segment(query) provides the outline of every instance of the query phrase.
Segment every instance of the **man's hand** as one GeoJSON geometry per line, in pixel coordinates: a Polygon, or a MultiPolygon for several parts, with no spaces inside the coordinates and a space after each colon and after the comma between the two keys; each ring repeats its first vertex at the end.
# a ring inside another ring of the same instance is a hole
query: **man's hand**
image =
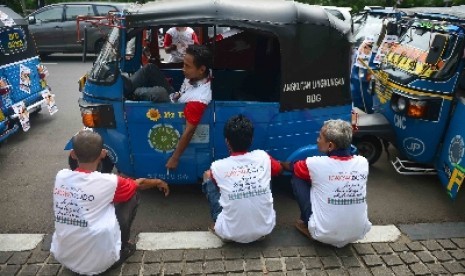
{"type": "Polygon", "coordinates": [[[159,179],[160,182],[159,183],[156,187],[157,187],[159,191],[163,192],[165,197],[169,195],[170,192],[168,184],[164,181],[159,179]]]}
{"type": "Polygon", "coordinates": [[[167,162],[165,166],[168,170],[174,169],[173,170],[177,168],[179,161],[179,159],[173,156],[171,156],[169,160],[167,162]]]}
{"type": "Polygon", "coordinates": [[[211,170],[208,170],[204,172],[203,177],[203,183],[204,183],[209,180],[211,179],[211,170]]]}
{"type": "Polygon", "coordinates": [[[148,189],[151,188],[157,188],[164,193],[165,197],[169,195],[169,188],[168,184],[164,181],[160,179],[152,179],[140,178],[135,180],[138,185],[138,188],[142,190],[148,189]]]}

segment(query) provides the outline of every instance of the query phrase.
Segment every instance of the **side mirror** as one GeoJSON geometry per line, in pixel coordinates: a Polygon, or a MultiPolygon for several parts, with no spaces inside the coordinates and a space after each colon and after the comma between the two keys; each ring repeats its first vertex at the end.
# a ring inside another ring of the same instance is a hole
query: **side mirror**
{"type": "Polygon", "coordinates": [[[425,62],[428,64],[437,64],[440,58],[444,51],[447,41],[448,37],[445,35],[436,33],[432,42],[427,56],[425,62]]]}
{"type": "Polygon", "coordinates": [[[33,16],[29,16],[28,19],[29,24],[36,24],[36,18],[33,16]]]}

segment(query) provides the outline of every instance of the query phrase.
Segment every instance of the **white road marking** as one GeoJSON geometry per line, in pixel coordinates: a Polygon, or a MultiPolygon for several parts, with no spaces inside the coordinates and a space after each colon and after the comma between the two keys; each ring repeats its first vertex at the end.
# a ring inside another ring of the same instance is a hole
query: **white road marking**
{"type": "Polygon", "coordinates": [[[43,234],[0,234],[0,251],[24,251],[31,250],[37,247],[37,246],[42,240],[44,236],[43,234]]]}
{"type": "Polygon", "coordinates": [[[368,232],[364,239],[358,241],[355,243],[366,243],[387,242],[393,242],[397,240],[401,235],[400,231],[396,226],[392,225],[384,225],[382,226],[372,226],[371,230],[368,232]]]}
{"type": "MultiPolygon", "coordinates": [[[[138,250],[151,250],[174,249],[205,249],[220,248],[225,244],[216,236],[208,231],[185,231],[183,232],[143,232],[138,235],[138,241],[136,246],[138,250]]],[[[44,234],[0,234],[0,251],[22,251],[34,249],[43,240],[44,234]]],[[[393,225],[385,225],[383,226],[373,226],[365,238],[356,242],[357,243],[395,242],[401,235],[400,229],[393,225]]],[[[272,237],[267,238],[272,240],[272,237]]]]}
{"type": "Polygon", "coordinates": [[[157,233],[141,233],[138,235],[137,250],[149,250],[172,249],[203,249],[218,248],[222,247],[223,243],[218,237],[211,233],[207,231],[187,231],[183,232],[157,233]]]}

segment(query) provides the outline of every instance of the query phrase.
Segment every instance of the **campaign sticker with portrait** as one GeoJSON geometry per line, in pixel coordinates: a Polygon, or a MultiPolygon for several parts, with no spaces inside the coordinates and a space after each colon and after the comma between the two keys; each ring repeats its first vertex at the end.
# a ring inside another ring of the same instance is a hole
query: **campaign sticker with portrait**
{"type": "Polygon", "coordinates": [[[30,127],[29,114],[29,112],[28,112],[24,102],[21,101],[13,105],[12,106],[13,109],[16,115],[17,114],[23,130],[24,132],[28,131],[30,127]]]}
{"type": "Polygon", "coordinates": [[[377,52],[373,62],[378,64],[381,63],[388,52],[391,48],[392,47],[396,44],[398,40],[398,36],[396,35],[386,35],[377,52]]]}
{"type": "Polygon", "coordinates": [[[359,47],[357,53],[356,61],[355,62],[355,66],[365,68],[365,67],[364,63],[369,64],[370,59],[372,55],[372,51],[374,46],[374,39],[371,37],[366,37],[359,47]]]}
{"type": "Polygon", "coordinates": [[[58,110],[58,109],[55,102],[55,95],[50,93],[50,91],[47,91],[42,93],[42,96],[45,100],[48,110],[50,114],[51,115],[55,114],[58,110]]]}
{"type": "Polygon", "coordinates": [[[20,82],[19,86],[20,90],[29,94],[31,93],[31,87],[30,89],[31,84],[31,80],[30,77],[31,71],[28,67],[21,64],[20,65],[20,82]]]}

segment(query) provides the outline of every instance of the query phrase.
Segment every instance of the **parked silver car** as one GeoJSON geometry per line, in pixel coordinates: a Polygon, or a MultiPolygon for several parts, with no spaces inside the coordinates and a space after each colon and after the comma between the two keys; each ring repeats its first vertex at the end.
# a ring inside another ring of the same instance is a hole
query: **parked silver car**
{"type": "Polygon", "coordinates": [[[41,55],[45,55],[57,52],[83,52],[83,47],[84,29],[87,28],[87,51],[91,53],[98,53],[103,45],[106,36],[110,29],[109,27],[95,26],[88,22],[81,21],[79,28],[80,29],[79,40],[77,30],[77,16],[105,16],[112,11],[120,11],[129,6],[129,3],[95,2],[70,2],[68,3],[61,3],[49,5],[39,9],[32,13],[28,17],[29,25],[29,29],[35,40],[38,50],[41,55]]]}

